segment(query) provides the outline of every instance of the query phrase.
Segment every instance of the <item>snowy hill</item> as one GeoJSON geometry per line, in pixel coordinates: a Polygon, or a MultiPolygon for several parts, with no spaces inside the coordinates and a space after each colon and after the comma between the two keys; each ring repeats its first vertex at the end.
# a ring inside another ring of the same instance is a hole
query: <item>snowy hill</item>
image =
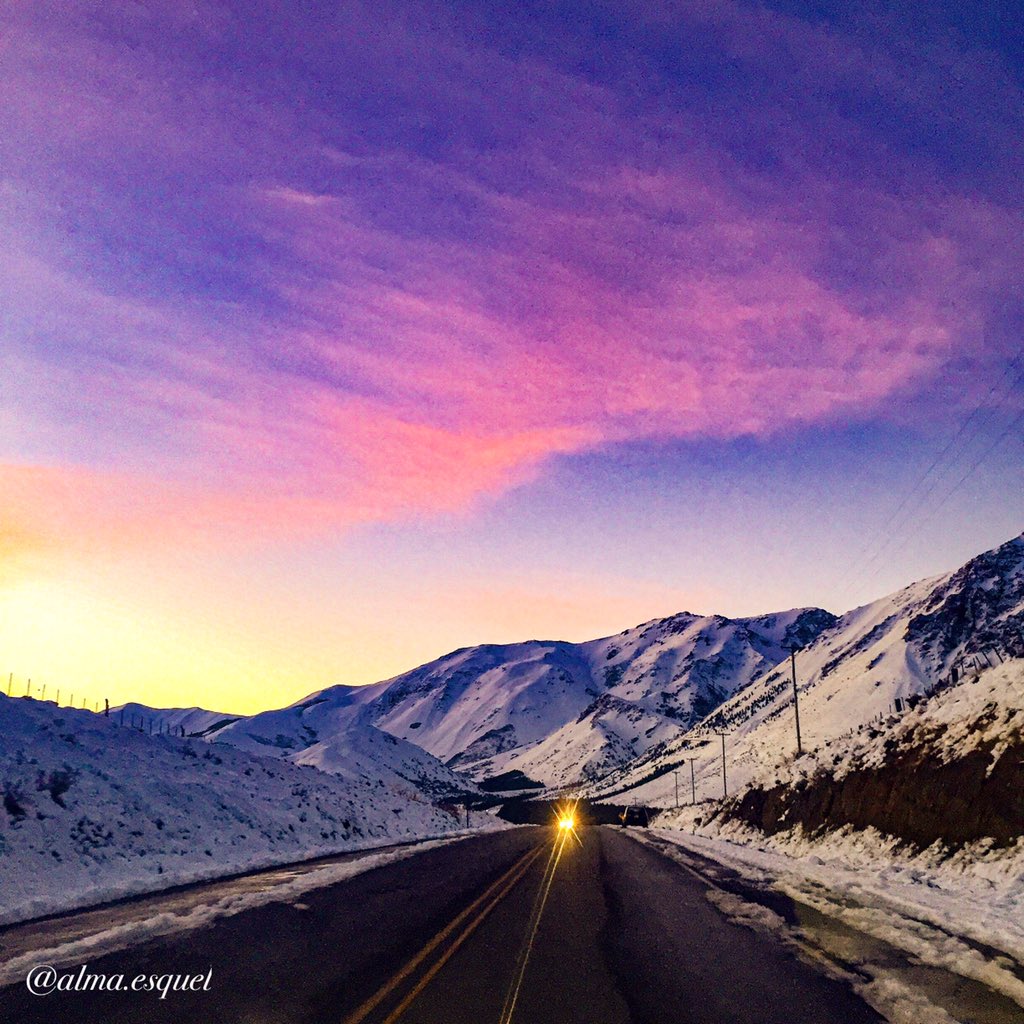
{"type": "MultiPolygon", "coordinates": [[[[1024,535],[975,558],[956,571],[918,583],[844,615],[796,656],[803,745],[805,749],[816,749],[888,714],[974,666],[1024,656],[1024,535]]],[[[726,763],[729,788],[733,793],[764,771],[772,771],[795,752],[795,728],[789,665],[786,661],[708,715],[686,736],[661,744],[601,781],[593,790],[606,795],[625,792],[640,802],[666,806],[675,800],[674,768],[683,767],[684,792],[689,790],[689,758],[694,758],[699,797],[722,795],[720,729],[728,732],[726,763]]]]}
{"type": "Polygon", "coordinates": [[[195,707],[185,708],[160,709],[136,703],[129,703],[111,710],[111,715],[115,716],[120,724],[154,734],[167,733],[177,735],[200,737],[235,720],[239,717],[195,707]]]}
{"type": "Polygon", "coordinates": [[[295,764],[313,766],[323,771],[349,779],[381,782],[388,785],[411,787],[432,798],[453,797],[474,788],[469,780],[453,771],[432,755],[414,744],[376,728],[371,722],[366,710],[352,699],[360,691],[348,688],[337,688],[283,709],[264,712],[248,718],[230,719],[221,728],[215,725],[203,732],[203,737],[256,754],[280,758],[295,764]]]}
{"type": "MultiPolygon", "coordinates": [[[[154,735],[118,725],[118,716],[107,717],[32,699],[0,697],[0,923],[179,883],[325,854],[454,831],[461,824],[405,780],[350,770],[343,779],[301,765],[181,737],[154,735]]],[[[372,764],[382,761],[375,750],[372,764]]]]}
{"type": "Polygon", "coordinates": [[[924,848],[938,840],[952,846],[985,840],[1006,846],[1015,842],[1024,829],[1024,660],[1016,659],[976,672],[969,672],[904,713],[887,715],[882,721],[756,777],[729,814],[770,834],[800,826],[808,833],[850,826],[860,829],[872,828],[924,848]]]}
{"type": "Polygon", "coordinates": [[[580,644],[534,641],[463,649],[390,680],[367,687],[336,686],[316,693],[291,708],[258,715],[207,733],[209,737],[255,749],[251,744],[282,745],[294,760],[325,765],[342,757],[352,741],[343,735],[353,722],[377,728],[444,761],[448,768],[480,780],[514,770],[555,788],[598,776],[644,752],[651,746],[679,735],[732,695],[744,689],[784,657],[787,643],[807,643],[835,620],[821,609],[801,609],[749,619],[698,616],[685,613],[643,624],[614,636],[580,644]]]}

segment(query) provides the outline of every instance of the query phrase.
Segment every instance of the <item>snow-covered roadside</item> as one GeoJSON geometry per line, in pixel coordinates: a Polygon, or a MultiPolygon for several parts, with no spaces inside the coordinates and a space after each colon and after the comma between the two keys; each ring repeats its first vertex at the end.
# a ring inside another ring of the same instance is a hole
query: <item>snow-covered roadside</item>
{"type": "MultiPolygon", "coordinates": [[[[164,735],[151,736],[117,724],[117,719],[33,700],[0,696],[0,925],[187,884],[325,856],[458,833],[464,828],[460,814],[446,812],[412,784],[389,776],[388,781],[371,776],[372,762],[364,774],[346,778],[222,745],[164,735]]],[[[497,828],[492,815],[475,813],[471,824],[497,828]]]]}
{"type": "Polygon", "coordinates": [[[311,891],[332,885],[374,868],[393,863],[431,849],[467,838],[475,832],[464,832],[457,835],[369,853],[342,862],[304,870],[278,872],[255,888],[248,886],[216,898],[197,894],[196,901],[183,910],[180,905],[183,898],[176,893],[174,910],[137,913],[130,904],[113,913],[118,923],[74,940],[16,955],[0,965],[0,987],[22,980],[32,967],[39,964],[61,967],[111,953],[163,935],[204,927],[219,918],[230,916],[272,903],[291,902],[311,891]]]}
{"type": "MultiPolygon", "coordinates": [[[[690,808],[678,813],[673,828],[651,828],[649,841],[673,844],[690,867],[706,874],[706,861],[686,859],[689,852],[731,869],[757,889],[779,893],[793,902],[800,920],[799,934],[832,960],[870,977],[863,994],[891,1019],[912,1022],[959,1020],[957,1009],[964,1001],[989,1002],[988,990],[1011,1006],[1024,1006],[1024,842],[1009,850],[967,849],[949,858],[932,849],[915,855],[895,849],[895,843],[876,833],[842,830],[811,842],[798,831],[768,838],[732,823],[711,835],[682,831],[698,815],[690,808]],[[920,977],[930,969],[935,973],[950,972],[970,982],[956,998],[933,994],[934,978],[920,977]],[[908,965],[905,971],[891,961],[895,949],[908,965]]],[[[741,905],[721,908],[741,920],[752,904],[741,905]]],[[[758,906],[751,916],[757,921],[770,911],[758,906]]]]}

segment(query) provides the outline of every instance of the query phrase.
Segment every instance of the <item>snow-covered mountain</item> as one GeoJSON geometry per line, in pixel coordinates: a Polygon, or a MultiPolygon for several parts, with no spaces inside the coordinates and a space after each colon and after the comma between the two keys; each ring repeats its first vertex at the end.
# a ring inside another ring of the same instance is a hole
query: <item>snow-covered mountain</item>
{"type": "Polygon", "coordinates": [[[229,724],[239,717],[203,709],[199,707],[160,709],[132,702],[112,709],[110,713],[117,718],[119,724],[136,728],[154,734],[164,733],[196,737],[229,724]]]}
{"type": "MultiPolygon", "coordinates": [[[[179,883],[321,855],[455,831],[463,822],[439,808],[417,787],[396,776],[382,777],[376,767],[385,761],[378,750],[358,752],[359,770],[345,770],[343,778],[309,767],[180,736],[154,735],[119,724],[119,719],[32,699],[0,697],[0,923],[179,883]]],[[[392,739],[378,734],[386,746],[392,739]]]]}
{"type": "Polygon", "coordinates": [[[377,780],[385,783],[411,786],[432,798],[456,796],[474,788],[466,777],[455,772],[422,747],[376,727],[369,712],[354,698],[363,696],[357,688],[335,688],[335,690],[313,695],[292,706],[235,720],[205,733],[208,738],[255,753],[282,758],[296,764],[309,765],[344,778],[377,780]]]}
{"type": "Polygon", "coordinates": [[[797,644],[804,745],[811,747],[888,711],[896,702],[924,692],[956,667],[960,658],[988,649],[1024,655],[1024,538],[1017,538],[951,572],[917,584],[839,617],[815,608],[738,619],[682,613],[586,643],[543,641],[464,648],[392,679],[366,687],[332,686],[287,708],[237,720],[198,711],[138,712],[217,741],[346,774],[404,779],[435,795],[508,773],[519,773],[552,789],[585,781],[594,792],[617,793],[648,782],[638,799],[674,800],[674,780],[656,779],[687,757],[697,757],[709,793],[718,783],[722,765],[716,731],[729,731],[729,772],[734,788],[795,746],[787,649],[797,644]]]}
{"type": "MultiPolygon", "coordinates": [[[[958,570],[920,582],[846,614],[812,640],[796,657],[803,748],[819,748],[933,690],[939,682],[973,667],[1024,656],[1024,534],[969,561],[958,570]]],[[[675,801],[674,768],[683,767],[683,795],[689,795],[689,766],[684,759],[694,757],[699,797],[722,795],[720,731],[726,731],[726,764],[729,789],[734,792],[763,772],[771,772],[795,751],[795,724],[789,661],[763,674],[697,723],[687,735],[662,743],[606,777],[593,791],[607,794],[627,792],[640,802],[665,805],[675,801]]]]}
{"type": "Polygon", "coordinates": [[[471,781],[450,769],[422,748],[375,727],[358,701],[349,698],[361,695],[357,688],[334,688],[333,699],[317,694],[289,707],[248,716],[234,716],[197,709],[158,709],[132,703],[111,711],[116,721],[154,735],[162,733],[217,741],[257,755],[278,758],[298,765],[308,765],[348,779],[411,787],[431,798],[454,797],[474,788],[471,781]]]}
{"type": "Polygon", "coordinates": [[[367,687],[336,686],[316,693],[290,708],[242,719],[206,733],[209,738],[253,749],[279,747],[294,761],[324,766],[341,763],[353,742],[350,729],[375,727],[405,743],[397,754],[413,760],[412,744],[443,761],[450,769],[480,780],[514,770],[549,786],[561,786],[596,777],[640,754],[653,745],[679,735],[728,698],[762,676],[785,655],[786,644],[809,642],[835,618],[821,609],[801,609],[748,619],[697,616],[685,613],[643,624],[614,636],[581,644],[536,641],[462,649],[393,679],[367,687]]]}

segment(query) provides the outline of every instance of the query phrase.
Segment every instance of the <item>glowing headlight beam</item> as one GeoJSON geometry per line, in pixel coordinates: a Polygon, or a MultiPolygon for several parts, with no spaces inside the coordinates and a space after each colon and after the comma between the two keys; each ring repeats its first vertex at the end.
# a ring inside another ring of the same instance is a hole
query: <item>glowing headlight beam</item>
{"type": "Polygon", "coordinates": [[[559,861],[571,831],[560,829],[552,846],[552,851],[532,911],[525,940],[521,949],[515,973],[506,996],[499,1024],[511,1024],[512,1019],[535,939],[559,861]]]}
{"type": "Polygon", "coordinates": [[[579,800],[574,800],[570,807],[558,809],[557,830],[549,858],[534,905],[529,922],[526,937],[522,946],[513,978],[506,996],[499,1024],[511,1024],[540,922],[553,882],[557,867],[570,836],[582,847],[582,843],[575,829],[576,821],[575,812],[579,800]]]}
{"type": "Polygon", "coordinates": [[[582,843],[576,831],[576,810],[579,801],[577,799],[568,804],[557,809],[557,826],[559,835],[570,835],[575,839],[578,844],[582,846],[582,843]]]}

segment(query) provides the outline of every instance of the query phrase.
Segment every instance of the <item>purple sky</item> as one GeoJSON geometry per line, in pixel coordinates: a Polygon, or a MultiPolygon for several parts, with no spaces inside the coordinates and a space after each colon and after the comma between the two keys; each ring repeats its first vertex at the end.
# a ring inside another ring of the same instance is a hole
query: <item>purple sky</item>
{"type": "Polygon", "coordinates": [[[630,5],[77,3],[4,3],[0,47],[5,99],[0,112],[0,323],[5,371],[0,403],[0,600],[7,625],[0,641],[16,674],[80,678],[135,699],[257,708],[335,681],[367,682],[463,644],[536,635],[582,638],[682,609],[744,614],[812,602],[838,610],[959,562],[1021,530],[1024,303],[1024,111],[1021,18],[997,7],[936,4],[899,14],[874,6],[707,2],[630,5]]]}

